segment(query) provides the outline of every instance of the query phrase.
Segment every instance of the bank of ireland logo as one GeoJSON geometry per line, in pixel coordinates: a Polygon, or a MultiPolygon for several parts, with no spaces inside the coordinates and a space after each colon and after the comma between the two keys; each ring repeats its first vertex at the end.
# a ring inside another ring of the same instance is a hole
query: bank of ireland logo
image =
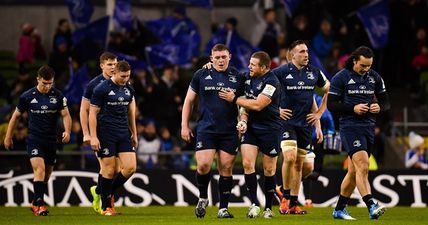
{"type": "Polygon", "coordinates": [[[118,100],[119,101],[121,102],[125,100],[124,99],[123,97],[119,97],[118,100]]]}
{"type": "Polygon", "coordinates": [[[199,141],[198,143],[197,141],[196,148],[198,149],[202,148],[203,145],[201,141],[199,141]]]}
{"type": "Polygon", "coordinates": [[[43,105],[42,104],[41,109],[45,110],[49,108],[48,107],[47,105],[43,105]]]}
{"type": "Polygon", "coordinates": [[[299,81],[298,84],[299,86],[303,86],[305,83],[303,81],[299,81]]]}
{"type": "Polygon", "coordinates": [[[34,149],[31,151],[31,155],[38,155],[39,154],[38,149],[34,149]]]}
{"type": "Polygon", "coordinates": [[[361,144],[360,140],[356,140],[353,142],[353,146],[356,147],[361,147],[361,144]]]}

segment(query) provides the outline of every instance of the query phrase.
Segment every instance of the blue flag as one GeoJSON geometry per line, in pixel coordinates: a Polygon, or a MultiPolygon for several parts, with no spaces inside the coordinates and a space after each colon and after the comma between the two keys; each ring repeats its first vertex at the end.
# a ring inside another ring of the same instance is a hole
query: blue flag
{"type": "Polygon", "coordinates": [[[113,19],[116,27],[122,27],[129,30],[133,27],[133,17],[131,11],[131,0],[116,0],[116,3],[113,15],[113,19]]]}
{"type": "Polygon", "coordinates": [[[108,15],[91,23],[86,26],[76,30],[72,35],[72,40],[74,44],[77,44],[82,41],[89,41],[100,46],[103,50],[105,46],[108,33],[109,19],[108,15]]]}
{"type": "Polygon", "coordinates": [[[321,70],[322,73],[330,80],[331,80],[332,75],[327,71],[321,62],[319,58],[314,51],[309,48],[309,56],[310,64],[321,70]]]}
{"type": "Polygon", "coordinates": [[[149,46],[148,50],[150,63],[157,67],[162,64],[169,63],[177,64],[183,66],[187,66],[191,64],[193,57],[199,57],[199,49],[201,38],[197,27],[189,18],[179,19],[173,16],[170,16],[155,20],[145,22],[146,27],[162,40],[162,44],[149,46]],[[169,60],[162,63],[160,59],[169,60]],[[173,54],[174,55],[166,56],[169,54],[173,54]]]}
{"type": "Polygon", "coordinates": [[[181,4],[185,5],[189,5],[194,6],[201,7],[209,9],[212,9],[213,7],[212,0],[173,0],[173,2],[181,3],[181,4]]]}
{"type": "Polygon", "coordinates": [[[372,45],[374,49],[384,48],[388,44],[389,32],[390,27],[389,26],[390,19],[389,16],[389,7],[388,0],[379,0],[381,1],[376,1],[368,5],[363,7],[358,10],[357,15],[361,21],[364,26],[369,38],[372,45]]]}
{"type": "Polygon", "coordinates": [[[67,99],[69,104],[71,105],[76,104],[80,104],[83,93],[86,86],[89,80],[88,75],[88,69],[86,65],[83,65],[78,71],[74,71],[70,65],[70,78],[68,83],[64,90],[64,95],[67,99]]]}
{"type": "Polygon", "coordinates": [[[132,70],[136,70],[140,69],[147,70],[148,68],[147,64],[145,61],[141,60],[134,56],[128,55],[122,53],[116,52],[111,52],[114,54],[118,57],[119,60],[124,60],[128,62],[131,66],[132,70]]]}
{"type": "Polygon", "coordinates": [[[65,0],[66,4],[68,5],[70,16],[72,20],[72,21],[77,28],[79,28],[88,24],[92,15],[94,10],[90,0],[65,0]]]}
{"type": "Polygon", "coordinates": [[[291,18],[293,15],[298,6],[299,6],[300,0],[283,0],[284,7],[288,17],[291,18]]]}

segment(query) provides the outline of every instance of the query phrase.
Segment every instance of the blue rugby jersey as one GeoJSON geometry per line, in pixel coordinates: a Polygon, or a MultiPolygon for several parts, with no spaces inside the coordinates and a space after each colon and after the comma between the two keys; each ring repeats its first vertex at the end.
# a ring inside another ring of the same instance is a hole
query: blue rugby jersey
{"type": "MultiPolygon", "coordinates": [[[[384,81],[378,73],[373,70],[369,70],[364,76],[360,75],[353,71],[343,69],[336,74],[332,79],[329,94],[335,95],[340,97],[343,104],[350,106],[354,106],[358,104],[365,103],[371,104],[375,102],[375,95],[386,92],[384,81]]],[[[342,115],[339,120],[341,127],[358,126],[375,126],[375,116],[369,112],[362,115],[358,115],[354,113],[350,114],[342,115]]]]}
{"type": "Polygon", "coordinates": [[[245,82],[245,94],[246,98],[251,99],[256,99],[259,94],[265,95],[271,99],[271,103],[260,111],[248,110],[249,115],[248,122],[248,126],[254,129],[259,130],[264,130],[281,129],[281,124],[279,114],[280,95],[281,90],[280,83],[277,78],[273,73],[269,71],[268,73],[262,76],[258,77],[250,77],[248,73],[246,75],[247,79],[245,82]]]}
{"type": "Polygon", "coordinates": [[[311,111],[313,101],[313,97],[315,86],[322,87],[327,83],[327,79],[321,71],[312,65],[305,66],[300,71],[293,63],[289,63],[276,68],[272,71],[278,78],[281,84],[282,91],[281,98],[281,108],[292,109],[292,117],[287,120],[281,120],[283,123],[295,126],[303,127],[312,126],[306,122],[306,117],[311,111]]]}
{"type": "Polygon", "coordinates": [[[223,89],[229,89],[235,92],[235,95],[239,96],[243,95],[245,77],[238,72],[235,68],[230,67],[224,72],[217,72],[214,68],[208,69],[199,69],[194,75],[190,84],[190,88],[199,96],[199,108],[200,116],[198,120],[197,132],[208,133],[223,133],[227,134],[236,133],[236,126],[238,114],[238,108],[234,103],[230,103],[222,99],[218,95],[219,91],[223,89]]]}
{"type": "Polygon", "coordinates": [[[90,101],[93,93],[94,88],[99,84],[104,81],[106,80],[102,73],[91,80],[87,85],[84,91],[84,93],[82,97],[90,101]]]}
{"type": "Polygon", "coordinates": [[[100,111],[97,116],[97,130],[103,129],[105,132],[106,128],[109,132],[129,132],[128,119],[128,109],[129,105],[132,101],[134,96],[134,91],[132,87],[127,83],[126,85],[122,86],[116,84],[110,79],[101,83],[95,87],[91,100],[91,104],[100,108],[100,111]]]}
{"type": "Polygon", "coordinates": [[[61,92],[57,89],[53,87],[48,93],[44,94],[38,91],[36,87],[33,87],[22,94],[19,99],[19,102],[16,108],[21,113],[27,111],[29,115],[29,122],[28,126],[29,130],[28,140],[33,141],[56,141],[58,120],[61,110],[67,107],[67,100],[61,92]]]}

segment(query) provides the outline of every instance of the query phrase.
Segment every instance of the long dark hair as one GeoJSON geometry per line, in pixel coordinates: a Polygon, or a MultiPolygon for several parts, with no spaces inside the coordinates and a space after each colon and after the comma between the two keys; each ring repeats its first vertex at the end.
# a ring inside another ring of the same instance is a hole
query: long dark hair
{"type": "Polygon", "coordinates": [[[355,50],[353,51],[345,63],[345,68],[349,70],[351,70],[353,69],[354,61],[358,61],[360,58],[360,56],[362,56],[366,58],[372,58],[374,57],[374,53],[373,52],[369,47],[365,46],[360,46],[355,50]]]}

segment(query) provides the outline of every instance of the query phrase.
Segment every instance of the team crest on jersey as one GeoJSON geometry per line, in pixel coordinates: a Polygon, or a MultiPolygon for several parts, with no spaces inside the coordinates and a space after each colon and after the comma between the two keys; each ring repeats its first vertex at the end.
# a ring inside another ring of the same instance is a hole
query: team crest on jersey
{"type": "Polygon", "coordinates": [[[230,82],[235,83],[237,82],[237,80],[235,76],[230,76],[229,79],[230,82]]]}
{"type": "Polygon", "coordinates": [[[375,81],[373,77],[369,76],[368,79],[369,79],[369,83],[375,83],[375,81]]]}
{"type": "Polygon", "coordinates": [[[125,88],[124,87],[124,91],[125,95],[126,95],[130,96],[130,92],[129,89],[125,88]]]}
{"type": "Polygon", "coordinates": [[[353,146],[356,147],[360,147],[361,145],[361,144],[360,140],[356,140],[353,142],[353,146]]]}
{"type": "Polygon", "coordinates": [[[259,83],[259,84],[256,88],[257,90],[261,90],[263,83],[259,83]]]}
{"type": "Polygon", "coordinates": [[[50,98],[49,102],[53,104],[56,104],[57,102],[57,98],[53,97],[51,98],[50,98]]]}
{"type": "Polygon", "coordinates": [[[283,138],[289,138],[290,136],[289,132],[284,132],[283,134],[283,138]]]}
{"type": "Polygon", "coordinates": [[[200,140],[198,143],[197,141],[196,148],[199,149],[203,147],[203,145],[201,141],[200,140]]]}
{"type": "Polygon", "coordinates": [[[120,102],[124,101],[124,98],[122,97],[118,97],[118,101],[120,101],[120,102]]]}
{"type": "Polygon", "coordinates": [[[315,79],[314,78],[314,76],[312,72],[308,72],[307,74],[307,78],[311,80],[315,79]]]}
{"type": "Polygon", "coordinates": [[[31,155],[39,155],[38,149],[34,149],[31,151],[31,155]]]}
{"type": "Polygon", "coordinates": [[[104,148],[102,151],[103,156],[104,155],[108,155],[109,153],[109,149],[108,148],[104,148]]]}

